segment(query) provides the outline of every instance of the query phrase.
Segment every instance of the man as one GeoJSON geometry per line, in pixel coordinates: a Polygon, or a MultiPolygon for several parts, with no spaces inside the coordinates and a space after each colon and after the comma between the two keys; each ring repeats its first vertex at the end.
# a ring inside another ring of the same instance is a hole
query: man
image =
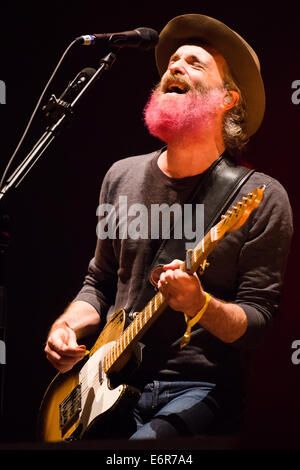
{"type": "MultiPolygon", "coordinates": [[[[97,246],[81,291],[67,309],[55,322],[50,330],[45,351],[50,362],[61,372],[66,372],[85,355],[86,347],[77,343],[80,339],[99,330],[114,311],[122,307],[129,312],[140,311],[150,298],[139,294],[144,285],[149,286],[149,275],[159,272],[155,284],[170,306],[151,327],[143,338],[142,362],[139,368],[128,376],[127,382],[139,387],[142,392],[141,397],[133,411],[127,411],[133,425],[127,435],[134,439],[165,438],[182,435],[194,435],[220,429],[220,425],[234,421],[243,408],[244,364],[248,351],[258,344],[278,307],[280,292],[292,231],[291,211],[286,192],[278,182],[268,176],[254,172],[243,179],[234,198],[236,202],[255,188],[265,185],[264,199],[242,227],[228,235],[216,247],[209,257],[210,265],[201,277],[180,269],[184,252],[181,245],[177,255],[165,262],[160,271],[155,270],[155,257],[161,246],[162,237],[150,236],[160,230],[149,217],[143,224],[153,229],[148,236],[133,237],[124,236],[124,222],[120,210],[115,212],[117,231],[105,238],[104,227],[112,221],[100,214],[97,246]],[[182,348],[182,339],[188,320],[196,318],[189,341],[182,348]]],[[[217,20],[201,15],[190,14],[173,18],[162,31],[156,50],[156,60],[161,79],[145,109],[145,122],[150,132],[166,143],[167,147],[147,155],[123,159],[113,165],[103,181],[99,206],[106,204],[115,209],[121,197],[125,197],[128,208],[140,203],[150,211],[155,205],[165,203],[169,206],[189,203],[197,192],[197,201],[204,201],[204,224],[209,225],[208,215],[212,202],[224,188],[219,185],[216,190],[211,175],[219,181],[216,171],[223,164],[228,168],[235,167],[231,155],[240,150],[259,127],[264,115],[265,97],[258,59],[254,51],[239,35],[217,20]]]]}

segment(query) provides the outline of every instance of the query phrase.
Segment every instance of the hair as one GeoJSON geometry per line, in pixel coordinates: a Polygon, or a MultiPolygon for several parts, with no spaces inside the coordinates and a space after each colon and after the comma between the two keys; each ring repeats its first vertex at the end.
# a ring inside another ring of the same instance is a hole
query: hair
{"type": "MultiPolygon", "coordinates": [[[[222,132],[225,146],[229,153],[233,156],[238,156],[245,147],[249,140],[246,130],[246,116],[247,118],[246,104],[241,91],[235,81],[230,71],[226,61],[224,62],[223,69],[223,88],[229,92],[233,89],[239,93],[239,101],[235,106],[224,113],[223,124],[223,128],[222,132]]],[[[208,42],[202,39],[190,39],[189,43],[201,46],[205,48],[215,55],[220,55],[220,52],[208,42]]]]}
{"type": "Polygon", "coordinates": [[[241,91],[235,82],[232,76],[228,70],[224,71],[223,86],[227,91],[234,90],[239,93],[239,101],[235,106],[224,113],[223,122],[223,135],[224,143],[228,151],[231,155],[236,156],[244,149],[249,140],[246,130],[246,118],[247,114],[245,101],[241,91]]]}

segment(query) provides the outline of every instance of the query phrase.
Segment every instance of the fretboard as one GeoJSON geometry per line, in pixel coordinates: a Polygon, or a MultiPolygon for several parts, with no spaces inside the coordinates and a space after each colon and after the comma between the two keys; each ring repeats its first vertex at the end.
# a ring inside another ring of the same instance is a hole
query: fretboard
{"type": "MultiPolygon", "coordinates": [[[[158,291],[155,296],[152,298],[141,312],[136,313],[134,320],[129,325],[106,354],[104,358],[104,371],[107,373],[125,351],[125,350],[130,348],[134,343],[139,340],[151,325],[165,309],[168,305],[162,293],[158,291]]],[[[199,267],[203,262],[214,247],[217,241],[214,236],[214,226],[210,231],[192,251],[192,259],[190,273],[196,272],[199,267]]],[[[181,266],[181,270],[186,271],[186,261],[181,266]]]]}

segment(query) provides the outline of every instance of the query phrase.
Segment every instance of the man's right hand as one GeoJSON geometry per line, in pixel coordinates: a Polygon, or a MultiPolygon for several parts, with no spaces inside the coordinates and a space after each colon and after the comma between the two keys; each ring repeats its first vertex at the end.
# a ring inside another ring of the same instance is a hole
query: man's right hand
{"type": "Polygon", "coordinates": [[[54,325],[50,332],[47,340],[45,349],[46,357],[50,362],[59,372],[63,373],[71,370],[73,366],[83,358],[86,352],[86,346],[82,345],[78,345],[76,335],[73,329],[64,321],[63,321],[55,325],[54,325]]]}

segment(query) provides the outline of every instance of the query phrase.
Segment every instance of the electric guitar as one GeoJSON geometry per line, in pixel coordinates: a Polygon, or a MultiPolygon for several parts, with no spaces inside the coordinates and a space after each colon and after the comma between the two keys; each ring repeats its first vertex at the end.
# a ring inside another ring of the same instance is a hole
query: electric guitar
{"type": "MultiPolygon", "coordinates": [[[[110,378],[114,372],[119,373],[128,362],[138,341],[153,323],[165,310],[168,304],[159,290],[142,311],[136,313],[133,321],[126,327],[127,314],[124,309],[116,311],[105,326],[92,348],[82,360],[73,367],[70,372],[57,374],[48,387],[41,402],[38,419],[38,438],[44,441],[50,442],[80,439],[97,425],[103,425],[116,409],[121,406],[127,408],[136,402],[140,394],[138,390],[126,384],[113,387],[110,378]]],[[[238,204],[224,214],[221,219],[205,236],[193,250],[188,250],[186,260],[181,266],[181,269],[191,274],[197,271],[203,272],[207,263],[207,257],[224,236],[242,226],[250,214],[261,203],[265,187],[256,189],[243,198],[238,204]]]]}

